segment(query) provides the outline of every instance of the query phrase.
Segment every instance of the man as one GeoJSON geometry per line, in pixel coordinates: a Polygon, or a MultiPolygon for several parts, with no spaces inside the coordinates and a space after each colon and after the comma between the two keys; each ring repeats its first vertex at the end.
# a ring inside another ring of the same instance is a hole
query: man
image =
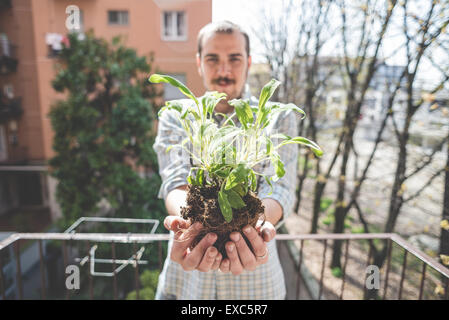
{"type": "MultiPolygon", "coordinates": [[[[187,185],[186,181],[190,168],[190,159],[171,157],[165,151],[169,145],[180,143],[185,137],[181,126],[171,112],[165,112],[159,120],[158,133],[154,147],[158,155],[160,171],[163,182],[158,196],[164,199],[169,216],[165,219],[164,224],[167,229],[173,232],[169,245],[169,253],[159,280],[156,299],[284,299],[286,294],[284,278],[278,256],[274,239],[276,232],[275,226],[290,213],[293,207],[296,176],[297,144],[291,144],[279,149],[280,156],[284,162],[287,174],[274,185],[273,193],[269,195],[271,189],[264,181],[259,183],[258,194],[265,209],[265,222],[262,226],[262,219],[255,228],[247,225],[243,230],[243,234],[235,232],[230,235],[230,241],[225,244],[228,258],[224,259],[213,245],[217,238],[212,232],[206,236],[190,251],[189,246],[202,227],[199,223],[192,225],[180,217],[181,207],[186,205],[187,185]],[[247,245],[244,236],[248,239],[252,246],[247,245]]],[[[205,26],[198,35],[197,68],[207,90],[226,93],[227,97],[216,106],[215,112],[230,114],[234,108],[226,102],[236,98],[247,98],[249,93],[244,91],[251,60],[248,35],[232,22],[223,21],[205,26]]],[[[267,130],[278,130],[290,136],[296,136],[297,120],[293,113],[287,112],[280,115],[267,130]]],[[[273,168],[256,167],[258,172],[270,172],[273,168]]],[[[214,115],[219,124],[223,123],[224,117],[214,115]]]]}

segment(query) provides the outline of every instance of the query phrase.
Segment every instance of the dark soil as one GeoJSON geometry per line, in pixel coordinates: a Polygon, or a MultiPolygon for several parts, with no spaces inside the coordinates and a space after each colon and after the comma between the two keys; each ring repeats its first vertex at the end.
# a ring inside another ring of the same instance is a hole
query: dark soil
{"type": "Polygon", "coordinates": [[[229,224],[225,221],[220,209],[218,201],[218,196],[219,186],[207,186],[201,187],[189,185],[187,197],[187,206],[180,209],[183,219],[189,219],[192,223],[199,222],[204,226],[192,244],[192,249],[206,234],[211,232],[217,234],[218,238],[214,245],[223,256],[223,259],[227,257],[225,245],[229,240],[229,234],[235,231],[241,232],[243,228],[248,225],[255,227],[259,218],[264,214],[264,207],[260,199],[251,190],[242,198],[246,206],[240,209],[233,209],[233,218],[229,224]]]}

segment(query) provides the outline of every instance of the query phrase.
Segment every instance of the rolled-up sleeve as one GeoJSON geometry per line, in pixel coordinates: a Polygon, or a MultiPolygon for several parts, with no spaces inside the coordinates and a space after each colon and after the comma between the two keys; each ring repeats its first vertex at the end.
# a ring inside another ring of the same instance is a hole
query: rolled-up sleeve
{"type": "MultiPolygon", "coordinates": [[[[281,220],[278,224],[289,215],[293,210],[295,203],[296,196],[297,176],[298,145],[294,143],[283,146],[277,150],[283,163],[284,163],[285,175],[276,182],[273,183],[273,187],[272,194],[270,194],[270,187],[265,180],[261,180],[259,188],[258,196],[260,199],[271,198],[279,202],[283,210],[283,215],[281,220]]],[[[294,111],[288,111],[280,114],[278,119],[274,125],[271,133],[283,133],[292,137],[297,136],[298,121],[299,117],[294,111]]],[[[275,171],[270,161],[266,161],[263,173],[269,176],[274,175],[275,171]]]]}
{"type": "Polygon", "coordinates": [[[187,184],[187,179],[190,169],[190,157],[180,148],[173,148],[168,152],[166,151],[168,147],[176,144],[180,144],[186,136],[181,124],[175,114],[176,111],[166,110],[159,118],[157,135],[153,147],[157,154],[159,169],[159,173],[162,179],[162,183],[157,197],[165,200],[169,192],[177,187],[187,184]]]}

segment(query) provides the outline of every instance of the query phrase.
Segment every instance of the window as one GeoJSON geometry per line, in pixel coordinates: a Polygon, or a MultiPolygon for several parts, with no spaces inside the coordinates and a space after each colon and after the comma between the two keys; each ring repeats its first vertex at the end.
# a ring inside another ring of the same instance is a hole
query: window
{"type": "MultiPolygon", "coordinates": [[[[186,98],[178,89],[173,86],[168,84],[164,84],[164,99],[165,101],[179,99],[186,98]]],[[[186,76],[182,74],[168,74],[171,76],[175,78],[179,81],[185,84],[186,84],[186,76]]]]}
{"type": "Polygon", "coordinates": [[[185,12],[181,11],[167,11],[163,12],[162,31],[162,39],[169,41],[177,41],[181,40],[182,41],[187,40],[187,31],[186,16],[185,12]]]}
{"type": "Polygon", "coordinates": [[[108,23],[111,25],[128,25],[128,11],[108,11],[108,23]]]}

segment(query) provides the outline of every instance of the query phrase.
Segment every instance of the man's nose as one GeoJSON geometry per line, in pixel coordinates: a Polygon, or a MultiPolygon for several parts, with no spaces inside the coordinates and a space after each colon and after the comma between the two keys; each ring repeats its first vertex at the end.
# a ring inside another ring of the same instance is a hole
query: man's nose
{"type": "Polygon", "coordinates": [[[218,75],[221,76],[225,76],[229,74],[231,70],[230,64],[226,62],[223,62],[219,64],[218,71],[218,75]]]}

